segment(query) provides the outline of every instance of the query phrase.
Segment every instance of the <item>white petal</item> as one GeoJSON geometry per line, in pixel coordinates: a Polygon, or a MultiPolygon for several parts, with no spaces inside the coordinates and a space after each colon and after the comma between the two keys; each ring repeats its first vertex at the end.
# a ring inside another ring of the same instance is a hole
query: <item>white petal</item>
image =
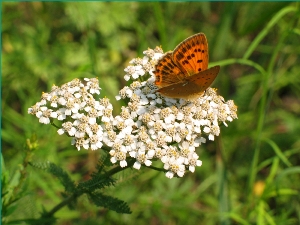
{"type": "Polygon", "coordinates": [[[124,77],[124,78],[127,82],[130,78],[130,76],[126,74],[124,77]]]}
{"type": "Polygon", "coordinates": [[[189,171],[191,171],[193,173],[195,171],[195,167],[193,166],[189,166],[189,171]]]}
{"type": "Polygon", "coordinates": [[[137,161],[136,161],[133,166],[133,168],[137,169],[138,171],[141,167],[141,163],[137,161]]]}
{"type": "Polygon", "coordinates": [[[184,176],[184,172],[182,171],[178,171],[177,174],[179,177],[183,177],[184,176]]]}
{"type": "Polygon", "coordinates": [[[113,164],[117,162],[117,159],[114,157],[113,156],[110,160],[113,164]]]}
{"type": "Polygon", "coordinates": [[[64,130],[62,129],[60,129],[57,131],[59,135],[62,135],[64,132],[64,130]]]}
{"type": "Polygon", "coordinates": [[[145,163],[146,166],[150,166],[152,163],[152,161],[148,160],[146,160],[145,163]]]}
{"type": "Polygon", "coordinates": [[[208,138],[210,139],[208,140],[214,141],[214,135],[210,134],[208,138]]]}
{"type": "Polygon", "coordinates": [[[170,171],[169,171],[166,173],[166,177],[171,179],[172,177],[173,179],[174,173],[170,171]]]}
{"type": "Polygon", "coordinates": [[[121,162],[120,160],[120,165],[122,168],[127,166],[127,164],[126,160],[122,160],[121,162]]]}
{"type": "Polygon", "coordinates": [[[208,127],[204,127],[203,131],[206,133],[209,133],[210,132],[210,128],[208,127]]]}
{"type": "Polygon", "coordinates": [[[197,160],[196,165],[198,166],[202,166],[202,161],[201,160],[197,160]]]}

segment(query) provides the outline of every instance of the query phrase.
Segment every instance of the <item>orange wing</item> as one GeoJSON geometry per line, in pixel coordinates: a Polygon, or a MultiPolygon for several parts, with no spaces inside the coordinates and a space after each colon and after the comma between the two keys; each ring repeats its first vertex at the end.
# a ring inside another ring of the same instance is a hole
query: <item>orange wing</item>
{"type": "Polygon", "coordinates": [[[204,92],[212,83],[215,79],[219,72],[220,68],[220,66],[216,66],[209,69],[205,70],[193,75],[186,78],[185,81],[165,87],[161,88],[156,92],[158,92],[164,96],[172,98],[176,98],[191,99],[200,97],[204,92]]]}
{"type": "Polygon", "coordinates": [[[206,37],[203,33],[198,33],[186,39],[175,48],[173,52],[172,59],[177,66],[186,73],[186,76],[190,76],[195,74],[208,68],[208,62],[209,58],[208,51],[208,45],[206,37]]]}
{"type": "Polygon", "coordinates": [[[184,75],[183,73],[172,60],[172,52],[168,52],[159,60],[155,67],[155,71],[154,72],[156,80],[155,79],[155,84],[159,87],[163,87],[171,85],[175,83],[177,83],[183,80],[185,76],[184,75]]]}

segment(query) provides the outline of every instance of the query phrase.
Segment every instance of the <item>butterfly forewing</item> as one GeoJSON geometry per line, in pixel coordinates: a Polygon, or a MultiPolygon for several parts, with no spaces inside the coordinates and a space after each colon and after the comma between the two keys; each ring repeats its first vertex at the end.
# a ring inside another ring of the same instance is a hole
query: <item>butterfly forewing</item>
{"type": "Polygon", "coordinates": [[[186,76],[190,76],[194,74],[207,69],[208,67],[208,47],[207,40],[204,34],[202,33],[198,33],[188,38],[178,45],[173,52],[172,58],[175,64],[182,70],[186,71],[186,76]]]}
{"type": "Polygon", "coordinates": [[[168,86],[172,84],[180,82],[185,77],[184,74],[172,60],[172,52],[169,52],[160,59],[155,67],[155,71],[154,72],[156,80],[155,79],[155,84],[159,87],[163,87],[168,86]]]}

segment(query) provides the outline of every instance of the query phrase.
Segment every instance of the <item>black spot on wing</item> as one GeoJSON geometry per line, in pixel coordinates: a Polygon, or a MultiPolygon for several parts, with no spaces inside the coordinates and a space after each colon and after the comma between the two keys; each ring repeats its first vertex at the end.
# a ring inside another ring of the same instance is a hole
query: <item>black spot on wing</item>
{"type": "Polygon", "coordinates": [[[176,60],[181,61],[184,57],[185,56],[181,53],[178,53],[176,56],[176,60]]]}
{"type": "Polygon", "coordinates": [[[167,64],[169,68],[174,69],[175,67],[173,64],[169,63],[167,64]]]}
{"type": "Polygon", "coordinates": [[[186,48],[189,50],[193,47],[189,44],[186,44],[186,48]]]}

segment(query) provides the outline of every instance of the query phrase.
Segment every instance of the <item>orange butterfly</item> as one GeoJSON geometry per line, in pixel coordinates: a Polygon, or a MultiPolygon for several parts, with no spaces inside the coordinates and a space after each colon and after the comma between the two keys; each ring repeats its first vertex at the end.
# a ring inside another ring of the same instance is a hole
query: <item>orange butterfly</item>
{"type": "Polygon", "coordinates": [[[208,87],[212,84],[219,72],[221,66],[216,66],[208,69],[208,45],[206,37],[203,33],[198,33],[186,39],[175,48],[173,52],[168,52],[160,59],[155,67],[154,73],[156,78],[155,83],[160,89],[156,91],[167,97],[174,98],[193,99],[201,96],[208,87]]]}

